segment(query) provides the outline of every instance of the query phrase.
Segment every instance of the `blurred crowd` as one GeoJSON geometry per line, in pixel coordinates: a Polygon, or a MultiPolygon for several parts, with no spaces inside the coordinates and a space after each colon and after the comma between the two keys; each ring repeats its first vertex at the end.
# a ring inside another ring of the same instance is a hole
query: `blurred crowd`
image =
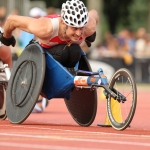
{"type": "Polygon", "coordinates": [[[149,58],[150,56],[150,35],[146,30],[145,28],[141,27],[135,32],[131,31],[133,30],[125,29],[121,30],[119,33],[114,35],[109,32],[105,33],[104,38],[104,39],[98,46],[93,49],[92,50],[89,55],[90,58],[93,59],[109,58],[109,57],[114,58],[122,58],[128,64],[132,63],[134,57],[139,58],[149,58]]]}

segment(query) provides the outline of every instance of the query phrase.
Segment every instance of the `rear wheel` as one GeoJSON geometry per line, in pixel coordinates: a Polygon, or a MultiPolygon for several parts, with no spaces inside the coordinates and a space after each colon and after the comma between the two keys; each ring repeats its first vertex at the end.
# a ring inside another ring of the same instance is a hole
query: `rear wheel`
{"type": "Polygon", "coordinates": [[[130,71],[126,69],[122,68],[115,72],[115,73],[111,79],[109,84],[109,88],[120,98],[116,100],[111,97],[110,94],[108,95],[107,104],[107,111],[110,122],[113,128],[114,128],[117,130],[123,130],[127,128],[130,124],[134,116],[135,110],[136,110],[137,96],[137,91],[135,82],[133,77],[130,71]],[[120,97],[119,95],[120,93],[120,97]],[[121,95],[122,93],[122,97],[121,95]]]}

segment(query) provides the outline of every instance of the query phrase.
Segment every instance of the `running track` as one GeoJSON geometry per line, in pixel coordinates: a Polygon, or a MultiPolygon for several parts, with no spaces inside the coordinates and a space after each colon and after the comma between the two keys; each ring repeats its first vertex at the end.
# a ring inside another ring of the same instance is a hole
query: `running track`
{"type": "Polygon", "coordinates": [[[26,150],[24,149],[33,150],[94,150],[149,150],[150,148],[150,85],[145,86],[147,87],[138,86],[138,100],[136,112],[133,120],[130,127],[123,131],[117,131],[110,127],[100,127],[96,124],[103,124],[105,119],[106,111],[106,103],[100,95],[98,95],[100,100],[98,100],[98,110],[96,118],[93,124],[89,127],[81,127],[75,123],[75,122],[71,117],[64,103],[63,99],[52,99],[49,104],[44,113],[36,114],[31,114],[25,122],[19,125],[15,124],[11,124],[8,120],[0,121],[0,150],[26,150]]]}

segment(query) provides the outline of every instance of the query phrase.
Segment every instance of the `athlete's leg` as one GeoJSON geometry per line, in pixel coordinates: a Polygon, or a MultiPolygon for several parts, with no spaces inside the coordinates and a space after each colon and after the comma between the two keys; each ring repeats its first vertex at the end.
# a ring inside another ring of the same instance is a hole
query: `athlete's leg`
{"type": "Polygon", "coordinates": [[[79,45],[77,44],[72,44],[69,46],[65,44],[60,44],[62,45],[57,45],[49,49],[47,49],[49,52],[53,57],[53,58],[59,62],[64,66],[69,68],[73,68],[78,61],[80,60],[81,54],[81,49],[79,45]]]}
{"type": "Polygon", "coordinates": [[[61,45],[57,45],[51,48],[47,49],[46,50],[52,55],[54,59],[61,63],[63,66],[68,58],[68,55],[69,51],[68,46],[65,44],[59,44],[61,45]]]}
{"type": "Polygon", "coordinates": [[[35,113],[40,113],[44,111],[47,106],[49,102],[48,100],[40,95],[38,98],[37,102],[32,112],[35,113]]]}
{"type": "Polygon", "coordinates": [[[70,44],[72,45],[68,47],[69,51],[68,56],[68,58],[66,62],[65,66],[71,68],[75,67],[76,63],[80,60],[81,56],[81,47],[77,44],[70,44]]]}

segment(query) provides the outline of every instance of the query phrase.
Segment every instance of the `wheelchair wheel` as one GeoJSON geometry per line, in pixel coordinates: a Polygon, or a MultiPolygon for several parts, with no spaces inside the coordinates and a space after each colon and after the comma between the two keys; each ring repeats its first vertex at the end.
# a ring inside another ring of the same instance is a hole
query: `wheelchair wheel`
{"type": "MultiPolygon", "coordinates": [[[[75,122],[81,126],[85,126],[86,127],[91,125],[95,119],[97,111],[97,91],[95,90],[92,91],[88,88],[82,89],[75,89],[71,92],[71,96],[69,100],[65,100],[66,105],[72,117],[75,121],[75,122]]],[[[79,69],[81,70],[92,71],[91,67],[86,57],[87,56],[81,56],[81,58],[79,62],[79,69]]]]}
{"type": "Polygon", "coordinates": [[[107,105],[107,111],[108,117],[113,128],[114,128],[117,130],[123,130],[127,128],[130,124],[132,120],[136,109],[137,99],[137,93],[136,84],[132,75],[129,70],[122,68],[115,72],[115,73],[111,79],[109,84],[109,88],[118,95],[121,93],[124,97],[125,95],[125,100],[119,99],[121,100],[115,100],[109,95],[108,94],[107,105]]]}
{"type": "Polygon", "coordinates": [[[6,111],[6,92],[4,86],[0,84],[0,120],[5,120],[7,118],[6,111]]]}
{"type": "Polygon", "coordinates": [[[6,113],[8,118],[10,122],[15,124],[19,124],[26,120],[32,111],[36,103],[41,91],[44,79],[45,73],[45,55],[42,48],[36,43],[32,43],[27,46],[18,59],[12,71],[10,79],[8,83],[8,87],[6,93],[6,113]]]}

